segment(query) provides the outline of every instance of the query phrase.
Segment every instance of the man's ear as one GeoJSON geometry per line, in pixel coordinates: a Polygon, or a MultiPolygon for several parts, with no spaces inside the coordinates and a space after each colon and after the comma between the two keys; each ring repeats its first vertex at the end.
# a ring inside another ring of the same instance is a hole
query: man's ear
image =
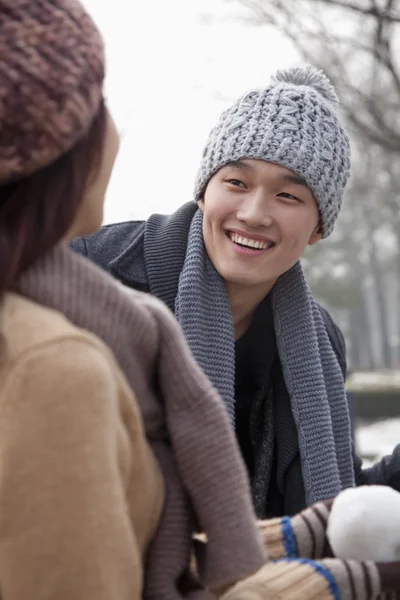
{"type": "Polygon", "coordinates": [[[318,227],[311,236],[309,240],[308,245],[312,246],[316,244],[317,242],[321,240],[322,236],[322,231],[320,226],[318,226],[318,227]]]}
{"type": "Polygon", "coordinates": [[[204,213],[204,198],[200,198],[198,201],[198,206],[202,213],[204,213]]]}

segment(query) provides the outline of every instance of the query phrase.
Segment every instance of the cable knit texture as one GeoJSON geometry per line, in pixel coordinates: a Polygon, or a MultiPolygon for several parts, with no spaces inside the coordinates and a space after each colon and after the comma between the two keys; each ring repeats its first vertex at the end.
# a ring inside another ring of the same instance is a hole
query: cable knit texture
{"type": "Polygon", "coordinates": [[[324,73],[310,66],[303,68],[295,68],[278,72],[266,89],[249,92],[224,112],[210,134],[204,150],[195,185],[195,201],[201,198],[208,182],[214,173],[230,161],[249,158],[261,159],[279,164],[299,174],[305,181],[315,196],[321,215],[323,238],[331,233],[341,208],[343,193],[350,171],[350,144],[338,115],[338,99],[334,89],[324,73]]]}
{"type": "MultiPolygon", "coordinates": [[[[272,302],[277,345],[286,385],[291,398],[291,405],[298,432],[307,504],[334,497],[344,488],[354,485],[354,469],[352,459],[350,422],[343,378],[336,356],[333,350],[318,306],[305,279],[301,265],[297,263],[293,268],[279,278],[272,291],[272,302]],[[301,349],[308,348],[306,357],[301,349]]],[[[180,276],[175,309],[175,313],[194,356],[222,397],[233,427],[234,425],[234,406],[235,354],[232,316],[223,281],[211,263],[205,250],[202,232],[202,213],[198,209],[191,224],[185,262],[180,276]],[[215,340],[213,352],[209,352],[209,339],[215,340]]]]}
{"type": "Polygon", "coordinates": [[[102,39],[92,20],[77,0],[0,0],[0,183],[4,184],[32,173],[56,160],[86,133],[97,110],[101,98],[104,75],[104,60],[102,39]]]}
{"type": "MultiPolygon", "coordinates": [[[[124,288],[101,270],[61,245],[34,265],[18,282],[16,290],[36,302],[63,312],[72,323],[95,334],[110,347],[138,399],[148,440],[159,461],[166,483],[166,500],[158,532],[151,546],[147,563],[145,598],[151,600],[174,600],[184,597],[177,586],[180,578],[189,566],[194,522],[206,533],[209,541],[201,570],[205,586],[216,587],[231,583],[257,570],[265,562],[266,556],[256,524],[246,474],[223,406],[218,396],[193,359],[171,313],[160,301],[148,295],[124,288]]],[[[207,597],[205,592],[197,592],[196,598],[207,597]]]]}

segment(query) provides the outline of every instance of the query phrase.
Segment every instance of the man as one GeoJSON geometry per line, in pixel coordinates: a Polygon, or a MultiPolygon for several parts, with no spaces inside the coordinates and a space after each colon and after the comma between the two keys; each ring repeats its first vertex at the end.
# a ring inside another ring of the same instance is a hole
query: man
{"type": "Polygon", "coordinates": [[[350,171],[350,145],[339,118],[337,94],[324,74],[310,67],[280,71],[265,89],[248,93],[224,112],[208,138],[197,177],[194,202],[187,203],[171,216],[152,215],[147,222],[131,222],[107,226],[98,234],[74,241],[74,248],[108,270],[125,285],[155,294],[169,306],[180,323],[195,357],[222,396],[249,472],[257,515],[262,518],[296,513],[313,502],[335,496],[341,489],[360,483],[381,483],[400,488],[400,445],[392,456],[364,473],[353,452],[350,419],[344,387],[346,365],[343,337],[327,312],[317,304],[308,287],[299,260],[307,245],[314,245],[331,233],[342,204],[342,196],[350,171]]]}

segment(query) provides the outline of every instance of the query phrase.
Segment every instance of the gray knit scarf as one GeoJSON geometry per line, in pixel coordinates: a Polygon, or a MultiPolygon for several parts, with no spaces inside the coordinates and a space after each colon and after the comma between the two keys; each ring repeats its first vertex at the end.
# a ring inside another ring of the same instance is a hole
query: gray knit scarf
{"type": "MultiPolygon", "coordinates": [[[[278,352],[298,434],[302,468],[307,504],[336,496],[343,488],[354,486],[354,481],[350,421],[342,373],[330,341],[318,306],[305,279],[300,262],[280,277],[273,289],[271,298],[278,352]]],[[[202,214],[199,210],[193,218],[189,234],[186,258],[180,278],[175,308],[175,313],[195,358],[223,398],[232,426],[234,426],[235,404],[234,392],[235,378],[235,360],[234,331],[231,311],[223,280],[210,262],[204,246],[202,228],[202,214]]]]}

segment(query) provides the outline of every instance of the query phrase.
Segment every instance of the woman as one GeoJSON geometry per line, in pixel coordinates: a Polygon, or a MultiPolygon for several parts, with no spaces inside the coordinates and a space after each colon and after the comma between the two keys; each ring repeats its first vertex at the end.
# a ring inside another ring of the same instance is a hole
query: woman
{"type": "Polygon", "coordinates": [[[173,318],[163,305],[149,296],[126,291],[98,269],[66,248],[72,236],[88,234],[100,227],[104,196],[118,147],[118,136],[102,97],[104,69],[101,37],[88,16],[76,0],[46,0],[23,2],[0,0],[0,258],[0,587],[2,600],[104,600],[211,598],[228,588],[229,597],[242,598],[248,584],[270,599],[290,585],[287,597],[313,588],[328,598],[348,588],[353,577],[362,586],[349,597],[366,599],[394,586],[373,563],[348,563],[337,560],[305,563],[296,557],[321,558],[328,510],[324,504],[294,518],[264,523],[261,537],[254,516],[244,470],[221,401],[192,358],[173,318]],[[189,569],[195,525],[207,534],[207,545],[196,542],[198,579],[189,569]],[[272,557],[289,557],[288,567],[267,561],[263,541],[272,557]]]}
{"type": "Polygon", "coordinates": [[[346,357],[343,336],[329,315],[315,300],[302,271],[300,258],[308,245],[320,244],[332,231],[340,211],[350,167],[350,145],[339,115],[337,94],[324,74],[309,66],[279,72],[264,89],[251,91],[226,109],[211,132],[203,152],[195,188],[194,201],[188,202],[171,216],[153,215],[145,222],[128,222],[108,226],[93,236],[72,242],[75,249],[97,263],[127,286],[149,292],[164,301],[178,319],[195,358],[222,396],[251,479],[254,504],[258,518],[295,514],[311,503],[329,498],[348,486],[377,483],[400,489],[400,444],[392,455],[365,472],[353,451],[350,419],[345,390],[346,357]]]}
{"type": "Polygon", "coordinates": [[[189,561],[191,518],[186,493],[191,494],[194,515],[210,537],[209,558],[205,559],[206,579],[210,585],[225,584],[257,570],[266,560],[248,496],[246,479],[228,428],[216,444],[211,440],[207,451],[220,456],[211,470],[205,462],[192,473],[184,462],[194,457],[204,461],[204,451],[197,452],[200,435],[192,431],[195,422],[211,437],[215,421],[224,428],[225,416],[213,389],[193,365],[172,318],[164,308],[149,298],[125,294],[115,283],[67,249],[66,244],[72,237],[92,232],[101,225],[104,196],[118,148],[118,134],[101,96],[104,74],[102,39],[81,5],[73,0],[27,2],[0,1],[1,96],[0,105],[0,257],[1,335],[0,392],[1,418],[0,549],[0,583],[2,598],[127,598],[140,598],[145,583],[147,597],[172,597],[189,561]],[[227,498],[233,513],[225,518],[214,497],[214,487],[222,482],[219,499],[227,498]],[[212,511],[199,500],[205,491],[217,506],[212,511]],[[218,544],[239,549],[225,557],[218,544]],[[142,564],[146,555],[148,577],[144,583],[142,564]],[[113,314],[120,311],[122,327],[114,323],[113,314]],[[121,367],[100,339],[109,343],[121,367]],[[202,412],[190,405],[201,398],[202,412]],[[228,523],[233,519],[236,532],[229,533],[228,523]],[[151,451],[144,437],[151,439],[151,451]],[[144,431],[140,410],[146,422],[144,431]],[[177,538],[171,550],[169,541],[177,538]]]}

